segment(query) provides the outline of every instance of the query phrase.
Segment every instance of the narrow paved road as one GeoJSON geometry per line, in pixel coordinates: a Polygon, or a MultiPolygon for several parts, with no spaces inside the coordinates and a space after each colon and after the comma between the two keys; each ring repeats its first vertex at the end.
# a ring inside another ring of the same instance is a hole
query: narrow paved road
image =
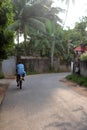
{"type": "Polygon", "coordinates": [[[39,75],[27,76],[25,81],[23,85],[23,89],[21,90],[17,88],[16,87],[16,83],[14,80],[10,85],[7,93],[3,103],[0,109],[0,130],[87,130],[87,97],[78,94],[72,90],[63,83],[62,84],[59,80],[67,74],[61,73],[63,74],[49,74],[39,75]]]}

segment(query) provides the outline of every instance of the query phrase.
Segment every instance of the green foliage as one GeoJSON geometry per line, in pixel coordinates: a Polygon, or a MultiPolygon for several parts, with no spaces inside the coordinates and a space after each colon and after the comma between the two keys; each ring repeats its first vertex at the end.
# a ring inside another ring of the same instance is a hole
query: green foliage
{"type": "Polygon", "coordinates": [[[12,23],[13,21],[13,9],[12,5],[11,0],[1,0],[0,3],[0,26],[5,27],[6,27],[12,23]]]}
{"type": "Polygon", "coordinates": [[[17,31],[17,34],[21,33],[25,34],[24,35],[25,40],[23,44],[17,46],[20,46],[21,50],[24,49],[24,53],[21,54],[27,55],[31,55],[46,56],[51,57],[52,52],[51,51],[53,41],[55,45],[54,52],[54,56],[56,57],[60,57],[60,59],[68,61],[71,61],[75,55],[74,51],[74,47],[78,45],[82,42],[86,43],[86,41],[87,41],[85,28],[87,24],[87,20],[86,18],[81,20],[78,24],[77,22],[74,29],[63,30],[61,26],[58,25],[56,21],[58,20],[60,21],[58,17],[56,17],[56,14],[60,12],[62,10],[58,8],[51,8],[52,2],[51,0],[45,0],[47,1],[41,0],[31,0],[33,1],[27,0],[29,1],[21,0],[13,0],[14,9],[15,15],[15,21],[10,28],[17,31]],[[30,41],[26,40],[28,39],[27,36],[28,36],[32,37],[30,41]],[[29,2],[29,4],[26,3],[29,2]]]}
{"type": "Polygon", "coordinates": [[[87,60],[87,52],[83,53],[80,57],[81,62],[82,61],[87,60]]]}
{"type": "Polygon", "coordinates": [[[9,53],[13,47],[13,33],[9,31],[5,32],[3,32],[3,29],[0,33],[0,59],[8,58],[6,57],[10,54],[9,53]]]}
{"type": "Polygon", "coordinates": [[[13,32],[7,30],[7,28],[13,21],[13,12],[12,8],[13,10],[11,0],[6,0],[8,1],[4,0],[1,0],[0,3],[0,59],[7,58],[9,51],[12,47],[13,39],[13,32]]]}
{"type": "Polygon", "coordinates": [[[46,32],[46,29],[44,23],[43,23],[37,19],[33,18],[30,18],[29,21],[30,24],[29,25],[36,30],[39,30],[41,32],[46,32]]]}
{"type": "MultiPolygon", "coordinates": [[[[60,43],[62,44],[62,42],[58,41],[60,40],[54,37],[58,37],[56,32],[58,28],[56,28],[58,25],[57,21],[61,22],[61,20],[58,16],[57,14],[61,11],[63,10],[59,8],[55,8],[51,6],[52,4],[52,0],[46,0],[48,1],[40,0],[34,1],[36,0],[30,1],[29,2],[30,4],[24,3],[24,0],[20,1],[22,0],[16,1],[18,0],[14,0],[13,2],[14,6],[15,16],[15,20],[20,21],[20,25],[19,22],[17,27],[17,24],[12,25],[16,27],[12,27],[11,25],[11,28],[16,30],[18,35],[21,31],[24,35],[24,40],[25,40],[23,44],[26,44],[21,46],[23,50],[24,48],[24,53],[21,54],[28,55],[36,55],[44,57],[44,56],[51,57],[52,60],[54,56],[59,56],[60,49],[61,51],[62,52],[64,52],[60,55],[65,55],[65,50],[63,51],[64,47],[65,49],[64,45],[62,45],[61,46],[59,45],[60,43]],[[27,38],[28,34],[31,38],[30,42],[27,42],[27,38]],[[59,44],[58,45],[56,51],[55,50],[55,44],[59,44]],[[28,29],[25,29],[25,25],[26,27],[28,29]],[[63,47],[62,51],[61,49],[62,47],[63,46],[63,47]],[[31,7],[30,5],[31,3],[31,7]],[[60,46],[60,48],[58,47],[60,46]]],[[[18,42],[19,44],[19,39],[18,42]]]]}
{"type": "Polygon", "coordinates": [[[79,44],[86,43],[87,43],[87,36],[86,38],[87,34],[86,28],[87,26],[87,17],[82,17],[80,20],[80,22],[77,22],[75,26],[75,30],[74,28],[75,32],[77,32],[77,35],[79,36],[78,40],[79,38],[79,44]]]}
{"type": "Polygon", "coordinates": [[[0,79],[4,79],[5,77],[3,73],[0,73],[0,79]]]}
{"type": "Polygon", "coordinates": [[[55,28],[53,22],[52,22],[49,20],[47,20],[45,24],[46,24],[46,27],[47,31],[52,38],[54,36],[55,28]]]}
{"type": "Polygon", "coordinates": [[[66,79],[70,80],[77,83],[77,84],[82,85],[87,87],[87,77],[84,77],[76,74],[72,74],[67,76],[66,75],[66,79]]]}

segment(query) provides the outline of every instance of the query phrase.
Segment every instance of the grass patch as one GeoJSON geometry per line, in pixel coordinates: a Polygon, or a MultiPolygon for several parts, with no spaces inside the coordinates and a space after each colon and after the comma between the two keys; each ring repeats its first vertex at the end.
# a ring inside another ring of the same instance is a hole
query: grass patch
{"type": "Polygon", "coordinates": [[[4,79],[5,77],[3,73],[0,73],[0,79],[4,79]]]}
{"type": "Polygon", "coordinates": [[[83,86],[87,87],[87,77],[85,77],[75,74],[71,74],[65,77],[67,78],[65,79],[70,80],[82,86],[83,86]]]}

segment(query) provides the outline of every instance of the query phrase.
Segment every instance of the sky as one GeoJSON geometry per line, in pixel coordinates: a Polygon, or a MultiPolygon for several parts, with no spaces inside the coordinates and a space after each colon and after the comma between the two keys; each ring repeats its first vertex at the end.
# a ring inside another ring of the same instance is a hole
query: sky
{"type": "MultiPolygon", "coordinates": [[[[75,1],[74,5],[72,2],[70,2],[68,13],[68,14],[65,24],[65,28],[68,27],[73,28],[75,24],[75,22],[79,22],[79,19],[83,17],[81,16],[86,16],[87,14],[87,0],[75,0],[75,1]]],[[[66,6],[64,2],[60,3],[62,2],[58,2],[58,0],[54,0],[55,4],[54,2],[54,6],[59,6],[57,7],[61,6],[59,7],[66,9],[66,6]]],[[[61,13],[63,14],[60,13],[59,15],[63,20],[64,22],[65,18],[65,14],[61,13]]],[[[71,0],[69,1],[73,1],[71,0]]]]}

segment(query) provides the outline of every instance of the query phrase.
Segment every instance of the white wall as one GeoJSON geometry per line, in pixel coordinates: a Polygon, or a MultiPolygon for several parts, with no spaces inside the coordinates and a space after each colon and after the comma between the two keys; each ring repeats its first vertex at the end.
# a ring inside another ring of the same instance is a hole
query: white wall
{"type": "Polygon", "coordinates": [[[2,71],[5,76],[11,76],[15,75],[16,71],[16,57],[10,57],[9,59],[5,60],[3,60],[2,65],[2,71]]]}

